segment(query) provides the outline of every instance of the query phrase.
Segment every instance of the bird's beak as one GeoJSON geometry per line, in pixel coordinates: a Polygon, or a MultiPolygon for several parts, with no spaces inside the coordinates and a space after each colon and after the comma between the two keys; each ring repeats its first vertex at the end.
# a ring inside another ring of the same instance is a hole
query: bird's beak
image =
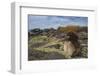
{"type": "Polygon", "coordinates": [[[60,38],[60,41],[64,41],[65,39],[66,38],[62,38],[61,40],[60,38]]]}

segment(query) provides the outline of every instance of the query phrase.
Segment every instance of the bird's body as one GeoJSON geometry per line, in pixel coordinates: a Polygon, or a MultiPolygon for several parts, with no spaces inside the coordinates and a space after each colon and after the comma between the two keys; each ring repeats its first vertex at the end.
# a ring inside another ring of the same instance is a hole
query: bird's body
{"type": "Polygon", "coordinates": [[[80,51],[80,43],[78,41],[78,36],[75,34],[77,33],[69,32],[66,37],[64,41],[64,50],[65,56],[66,58],[70,58],[78,55],[80,51]]]}

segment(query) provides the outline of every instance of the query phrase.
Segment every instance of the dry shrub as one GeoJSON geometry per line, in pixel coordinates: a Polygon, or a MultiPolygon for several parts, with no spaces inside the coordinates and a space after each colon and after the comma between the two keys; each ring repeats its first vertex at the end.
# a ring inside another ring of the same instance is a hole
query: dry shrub
{"type": "Polygon", "coordinates": [[[79,28],[79,26],[73,25],[69,25],[65,27],[60,27],[59,26],[58,31],[66,33],[69,32],[78,32],[79,28]]]}

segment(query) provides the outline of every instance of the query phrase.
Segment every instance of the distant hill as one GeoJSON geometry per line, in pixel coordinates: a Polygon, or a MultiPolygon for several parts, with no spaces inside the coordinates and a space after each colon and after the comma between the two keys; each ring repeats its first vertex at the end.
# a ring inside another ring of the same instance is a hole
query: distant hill
{"type": "Polygon", "coordinates": [[[88,27],[87,26],[83,26],[73,25],[67,25],[69,26],[62,27],[58,27],[58,29],[51,28],[45,29],[36,28],[31,30],[28,32],[28,36],[39,35],[44,35],[51,36],[55,36],[59,34],[60,36],[61,33],[65,34],[63,33],[74,32],[88,32],[88,27]]]}

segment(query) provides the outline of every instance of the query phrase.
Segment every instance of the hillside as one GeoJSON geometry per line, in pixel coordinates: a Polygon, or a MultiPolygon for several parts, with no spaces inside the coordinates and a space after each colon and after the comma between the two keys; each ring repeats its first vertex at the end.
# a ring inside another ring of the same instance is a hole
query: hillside
{"type": "Polygon", "coordinates": [[[65,37],[69,31],[76,32],[79,37],[79,40],[78,40],[80,43],[81,47],[79,48],[81,48],[80,52],[81,51],[79,56],[73,57],[76,58],[85,58],[89,57],[87,55],[88,51],[87,47],[88,49],[87,41],[88,43],[88,36],[87,29],[89,28],[85,27],[77,27],[71,26],[69,27],[60,27],[57,29],[52,28],[46,29],[42,29],[36,28],[32,30],[29,32],[28,33],[28,60],[40,60],[55,59],[66,59],[65,55],[64,54],[63,45],[63,41],[61,41],[62,38],[66,38],[65,37]]]}

